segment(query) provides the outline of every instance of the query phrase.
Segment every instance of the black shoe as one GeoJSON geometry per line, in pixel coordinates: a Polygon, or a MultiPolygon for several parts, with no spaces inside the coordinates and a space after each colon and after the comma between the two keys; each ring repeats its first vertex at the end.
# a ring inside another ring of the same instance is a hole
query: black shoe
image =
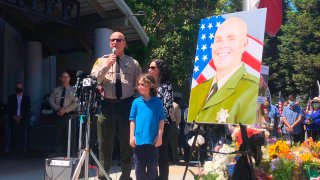
{"type": "Polygon", "coordinates": [[[123,175],[121,175],[119,180],[134,180],[130,177],[125,177],[125,178],[121,176],[123,175]]]}
{"type": "MultiPolygon", "coordinates": [[[[98,179],[101,180],[106,180],[108,179],[104,176],[99,176],[98,179]]],[[[111,178],[110,177],[110,179],[111,179],[111,178]]]]}

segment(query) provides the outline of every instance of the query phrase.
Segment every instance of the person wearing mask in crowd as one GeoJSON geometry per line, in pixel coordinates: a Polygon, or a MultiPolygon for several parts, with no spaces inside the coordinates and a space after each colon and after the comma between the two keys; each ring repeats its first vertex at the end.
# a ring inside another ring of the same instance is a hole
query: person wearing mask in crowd
{"type": "MultiPolygon", "coordinates": [[[[130,109],[136,93],[135,89],[137,80],[141,73],[141,68],[137,60],[124,54],[124,50],[126,46],[126,39],[123,33],[116,31],[111,34],[110,39],[110,49],[114,52],[97,59],[91,71],[91,75],[96,77],[98,81],[102,86],[104,93],[104,98],[101,102],[101,107],[102,115],[98,118],[97,127],[97,131],[99,143],[99,161],[108,173],[112,165],[112,154],[114,147],[114,139],[117,131],[118,132],[117,137],[119,138],[120,146],[120,156],[122,173],[119,180],[132,179],[130,175],[132,163],[132,153],[129,142],[130,123],[128,119],[130,113],[130,109]]],[[[99,174],[99,179],[104,179],[103,175],[99,174]]]]}
{"type": "Polygon", "coordinates": [[[306,126],[307,133],[308,137],[312,137],[314,141],[319,141],[320,139],[320,99],[319,97],[315,97],[311,102],[311,111],[307,112],[305,121],[304,122],[304,123],[306,126]]]}
{"type": "Polygon", "coordinates": [[[75,155],[75,138],[74,134],[75,130],[75,121],[71,120],[71,127],[69,127],[69,119],[71,119],[71,115],[74,115],[76,110],[78,106],[75,94],[74,88],[70,84],[70,77],[69,72],[65,71],[61,73],[60,80],[61,85],[55,88],[51,94],[49,98],[49,103],[50,105],[56,113],[56,118],[54,122],[56,134],[55,145],[55,149],[54,156],[66,156],[67,148],[68,132],[68,128],[71,128],[71,134],[72,134],[70,147],[71,147],[73,155],[75,155]]]}
{"type": "Polygon", "coordinates": [[[266,112],[267,116],[266,121],[267,125],[266,127],[269,132],[270,132],[270,136],[277,137],[278,137],[278,124],[280,120],[280,114],[277,107],[271,103],[269,98],[267,98],[266,101],[265,105],[266,107],[266,112]]]}
{"type": "Polygon", "coordinates": [[[282,119],[283,123],[282,128],[282,132],[285,138],[291,141],[297,142],[301,142],[302,141],[301,134],[302,114],[303,112],[300,106],[298,106],[293,95],[291,95],[289,101],[289,105],[284,108],[282,115],[282,119]]]}
{"type": "Polygon", "coordinates": [[[178,149],[179,131],[179,126],[181,119],[181,110],[179,104],[175,102],[173,102],[173,108],[170,115],[171,119],[173,123],[169,123],[170,128],[169,137],[169,154],[170,152],[169,159],[171,159],[171,164],[178,164],[179,162],[179,153],[178,149]]]}
{"type": "Polygon", "coordinates": [[[141,96],[134,100],[132,105],[129,119],[130,121],[130,144],[134,149],[134,157],[135,171],[137,180],[156,180],[158,177],[157,167],[158,165],[158,148],[162,143],[162,138],[164,122],[165,116],[162,101],[156,96],[157,92],[155,83],[154,79],[151,75],[147,74],[143,74],[137,83],[138,87],[137,88],[141,96]]]}
{"type": "Polygon", "coordinates": [[[26,138],[26,129],[28,125],[30,117],[31,104],[30,99],[28,95],[24,94],[24,87],[23,83],[19,82],[17,83],[16,84],[16,93],[9,96],[8,100],[7,105],[6,104],[7,109],[10,131],[10,137],[11,151],[13,154],[13,156],[17,156],[19,157],[24,155],[24,152],[26,144],[25,140],[26,138]]]}
{"type": "Polygon", "coordinates": [[[159,179],[162,180],[166,180],[168,179],[169,171],[169,158],[168,147],[169,141],[170,123],[174,123],[171,119],[170,114],[172,110],[173,102],[173,91],[171,82],[169,80],[169,76],[170,78],[168,67],[164,60],[156,59],[151,59],[149,63],[149,74],[153,76],[155,79],[157,90],[158,91],[157,96],[158,97],[162,100],[165,114],[166,116],[164,123],[165,123],[164,128],[162,139],[162,144],[159,149],[159,179]]]}

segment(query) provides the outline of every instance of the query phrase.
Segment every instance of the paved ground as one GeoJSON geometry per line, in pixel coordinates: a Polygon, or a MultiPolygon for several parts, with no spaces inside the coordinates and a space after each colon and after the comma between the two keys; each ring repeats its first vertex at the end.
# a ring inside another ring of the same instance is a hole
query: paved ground
{"type": "MultiPolygon", "coordinates": [[[[45,173],[45,158],[16,158],[0,157],[0,180],[43,180],[45,173]]],[[[169,167],[170,169],[169,179],[176,180],[182,179],[185,168],[185,166],[173,165],[169,167]]],[[[121,174],[120,166],[113,166],[111,170],[110,177],[114,180],[118,180],[121,174]]],[[[197,173],[198,169],[195,164],[191,164],[190,169],[197,173]]],[[[186,180],[194,180],[190,172],[187,172],[186,180]]],[[[131,175],[135,180],[134,170],[131,171],[131,175]]],[[[69,178],[61,178],[63,180],[67,180],[69,178]]],[[[48,169],[49,175],[52,170],[48,169]]],[[[59,171],[62,169],[54,169],[59,171]]],[[[94,177],[89,179],[95,179],[94,177]]],[[[57,178],[59,180],[61,179],[57,178]]]]}

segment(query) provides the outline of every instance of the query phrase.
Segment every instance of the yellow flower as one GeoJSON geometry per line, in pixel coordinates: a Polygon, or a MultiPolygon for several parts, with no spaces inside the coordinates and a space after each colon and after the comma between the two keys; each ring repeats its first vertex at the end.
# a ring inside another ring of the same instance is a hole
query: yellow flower
{"type": "Polygon", "coordinates": [[[288,153],[291,153],[292,152],[290,148],[285,141],[279,140],[281,141],[278,141],[274,144],[270,145],[268,148],[268,152],[270,157],[273,158],[277,156],[278,157],[284,157],[288,155],[288,153]]]}
{"type": "Polygon", "coordinates": [[[279,148],[280,152],[286,154],[291,151],[289,147],[285,144],[286,145],[280,145],[279,148]]]}
{"type": "Polygon", "coordinates": [[[276,146],[274,145],[270,145],[268,148],[268,152],[270,157],[272,157],[276,155],[277,155],[276,152],[276,146]]]}
{"type": "Polygon", "coordinates": [[[311,153],[306,153],[299,155],[299,158],[303,161],[301,162],[313,161],[314,158],[311,153]]]}

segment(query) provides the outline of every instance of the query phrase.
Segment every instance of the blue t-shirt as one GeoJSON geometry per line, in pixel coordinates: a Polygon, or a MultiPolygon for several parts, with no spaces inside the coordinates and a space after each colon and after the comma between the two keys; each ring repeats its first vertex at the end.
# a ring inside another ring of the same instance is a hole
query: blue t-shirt
{"type": "Polygon", "coordinates": [[[275,122],[279,116],[280,118],[280,114],[279,111],[277,107],[271,104],[270,105],[268,108],[269,111],[268,116],[270,119],[274,119],[275,122]]]}
{"type": "Polygon", "coordinates": [[[144,100],[142,96],[140,96],[133,101],[130,113],[129,121],[135,120],[135,129],[134,133],[136,140],[136,145],[150,144],[153,145],[156,137],[158,133],[159,123],[160,121],[165,119],[165,114],[163,108],[163,104],[161,100],[155,96],[151,97],[148,101],[144,100]]]}
{"type": "MultiPolygon", "coordinates": [[[[285,107],[283,111],[282,116],[286,117],[287,120],[290,125],[291,125],[296,121],[299,116],[302,116],[302,110],[300,106],[295,106],[292,110],[289,104],[288,106],[285,107]]],[[[297,134],[301,133],[301,124],[297,125],[292,129],[294,129],[292,134],[298,135],[297,134]]],[[[283,132],[286,133],[286,126],[284,125],[282,129],[283,132]]]]}
{"type": "Polygon", "coordinates": [[[307,130],[320,130],[320,110],[319,110],[312,112],[312,114],[311,115],[307,114],[306,116],[306,120],[305,121],[308,119],[312,119],[312,123],[308,125],[307,126],[307,130]]]}
{"type": "Polygon", "coordinates": [[[267,107],[269,112],[268,115],[268,123],[272,123],[273,125],[273,130],[270,131],[270,135],[273,136],[277,136],[278,121],[277,120],[280,116],[280,114],[277,107],[271,104],[267,107]]]}

